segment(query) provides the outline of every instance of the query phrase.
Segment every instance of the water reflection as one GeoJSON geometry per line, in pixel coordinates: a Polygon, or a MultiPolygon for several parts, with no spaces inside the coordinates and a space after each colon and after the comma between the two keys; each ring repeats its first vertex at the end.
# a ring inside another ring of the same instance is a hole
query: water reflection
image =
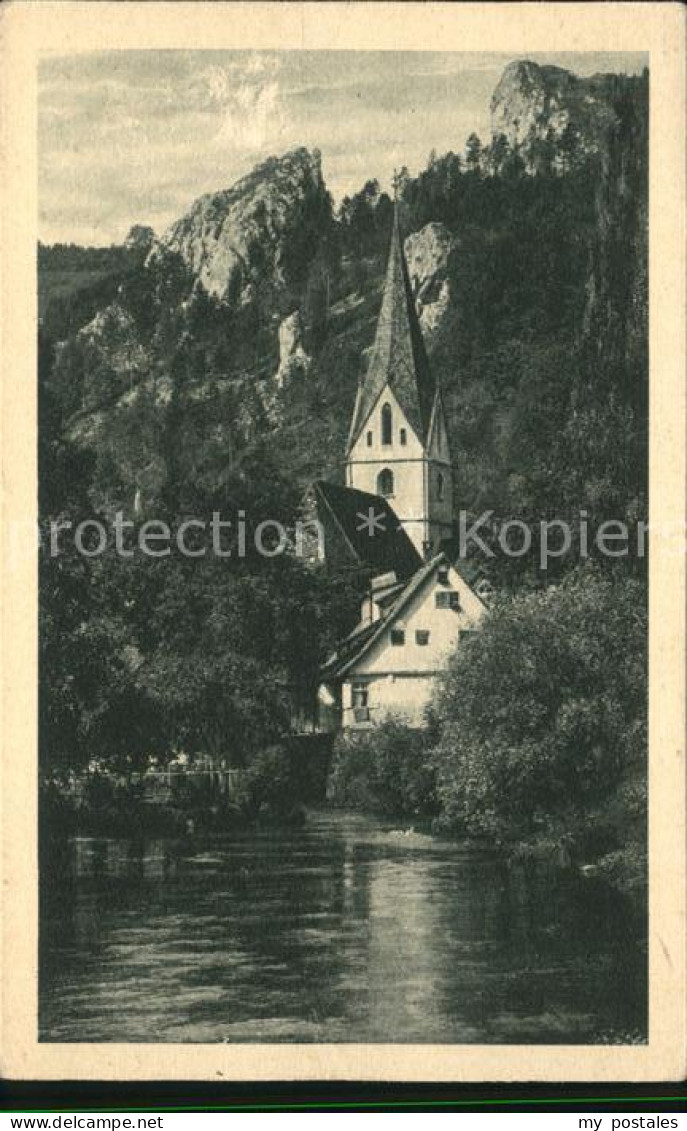
{"type": "Polygon", "coordinates": [[[40,1039],[52,1041],[385,1041],[453,1043],[590,1042],[605,1034],[636,1031],[644,1025],[645,971],[633,939],[636,928],[622,906],[586,883],[509,871],[497,857],[423,835],[404,836],[382,823],[351,815],[312,814],[304,829],[247,831],[211,840],[155,841],[78,839],[45,862],[41,938],[40,1039]]]}

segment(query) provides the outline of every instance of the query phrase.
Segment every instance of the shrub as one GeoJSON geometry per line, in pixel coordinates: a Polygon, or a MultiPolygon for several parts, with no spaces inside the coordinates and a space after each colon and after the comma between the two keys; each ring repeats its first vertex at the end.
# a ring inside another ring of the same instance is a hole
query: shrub
{"type": "Polygon", "coordinates": [[[434,771],[427,761],[426,731],[390,721],[369,730],[347,731],[338,736],[334,745],[332,764],[327,791],[328,800],[335,806],[397,816],[428,816],[436,812],[434,771]]]}
{"type": "Polygon", "coordinates": [[[259,751],[252,756],[248,765],[241,773],[236,799],[238,805],[246,816],[253,817],[264,811],[278,816],[289,814],[297,804],[296,788],[291,759],[287,750],[284,746],[276,744],[259,751]]]}

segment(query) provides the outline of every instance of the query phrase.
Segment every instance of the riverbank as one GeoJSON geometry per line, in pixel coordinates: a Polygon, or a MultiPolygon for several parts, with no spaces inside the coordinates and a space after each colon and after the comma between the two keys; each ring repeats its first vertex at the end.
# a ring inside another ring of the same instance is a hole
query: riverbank
{"type": "Polygon", "coordinates": [[[646,789],[639,768],[623,778],[615,789],[607,783],[604,791],[546,808],[548,782],[540,781],[538,793],[521,805],[513,802],[520,770],[516,756],[498,777],[488,762],[491,756],[489,746],[478,752],[472,749],[457,759],[455,736],[446,736],[441,750],[436,726],[413,728],[391,721],[369,730],[343,732],[336,738],[327,790],[328,802],[336,807],[394,819],[403,828],[425,826],[436,834],[455,841],[497,848],[512,865],[545,867],[603,881],[631,902],[646,934],[647,872],[646,843],[646,789]]]}
{"type": "Polygon", "coordinates": [[[329,737],[315,734],[289,737],[252,755],[245,765],[236,767],[206,756],[178,756],[163,762],[154,758],[135,769],[125,763],[120,766],[95,761],[80,771],[70,770],[45,776],[41,782],[40,804],[41,827],[47,837],[71,835],[134,836],[144,834],[173,836],[192,832],[219,833],[254,823],[298,824],[302,822],[304,806],[321,802],[324,798],[331,745],[329,737]]]}

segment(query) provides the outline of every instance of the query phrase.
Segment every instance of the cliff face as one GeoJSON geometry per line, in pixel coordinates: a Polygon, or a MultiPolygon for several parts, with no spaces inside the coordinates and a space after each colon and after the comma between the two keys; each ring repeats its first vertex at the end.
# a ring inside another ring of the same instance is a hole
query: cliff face
{"type": "Polygon", "coordinates": [[[530,61],[516,61],[506,67],[491,99],[491,124],[494,137],[504,135],[512,148],[520,152],[530,172],[536,164],[537,143],[551,143],[558,148],[554,155],[554,165],[561,171],[578,160],[603,149],[609,131],[617,121],[611,100],[620,82],[633,82],[614,75],[598,75],[583,79],[563,69],[552,66],[541,66],[530,61]]]}
{"type": "Polygon", "coordinates": [[[299,310],[295,311],[281,322],[279,329],[279,341],[280,359],[278,371],[275,376],[275,380],[279,388],[284,388],[297,374],[307,374],[311,361],[304,347],[302,322],[299,310]]]}
{"type": "Polygon", "coordinates": [[[420,324],[425,336],[431,339],[443,322],[451,301],[451,292],[448,271],[449,258],[456,244],[455,238],[444,224],[431,222],[419,231],[408,236],[405,241],[404,248],[420,324]]]}
{"type": "MultiPolygon", "coordinates": [[[[161,238],[159,248],[178,254],[196,279],[211,296],[246,306],[263,290],[267,289],[276,301],[298,281],[295,277],[304,264],[291,262],[294,257],[293,241],[298,242],[299,224],[305,211],[327,213],[328,199],[322,177],[319,152],[299,148],[279,158],[270,158],[229,189],[201,197],[161,238]]],[[[152,252],[153,257],[160,255],[158,249],[152,252]]]]}

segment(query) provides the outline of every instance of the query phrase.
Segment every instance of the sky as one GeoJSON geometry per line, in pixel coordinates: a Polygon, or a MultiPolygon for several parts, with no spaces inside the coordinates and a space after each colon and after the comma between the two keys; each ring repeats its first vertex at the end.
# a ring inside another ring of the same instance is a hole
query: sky
{"type": "MultiPolygon", "coordinates": [[[[202,194],[227,188],[262,160],[301,145],[321,149],[324,179],[336,202],[374,177],[388,188],[395,166],[407,165],[413,174],[425,166],[430,150],[461,152],[471,131],[489,140],[489,101],[510,56],[501,54],[399,52],[121,51],[44,56],[39,65],[39,236],[44,243],[65,242],[99,245],[122,242],[133,223],[150,224],[159,235],[202,194]]],[[[647,59],[640,54],[577,53],[528,56],[536,62],[559,65],[583,76],[601,72],[640,73],[647,59]]]]}

